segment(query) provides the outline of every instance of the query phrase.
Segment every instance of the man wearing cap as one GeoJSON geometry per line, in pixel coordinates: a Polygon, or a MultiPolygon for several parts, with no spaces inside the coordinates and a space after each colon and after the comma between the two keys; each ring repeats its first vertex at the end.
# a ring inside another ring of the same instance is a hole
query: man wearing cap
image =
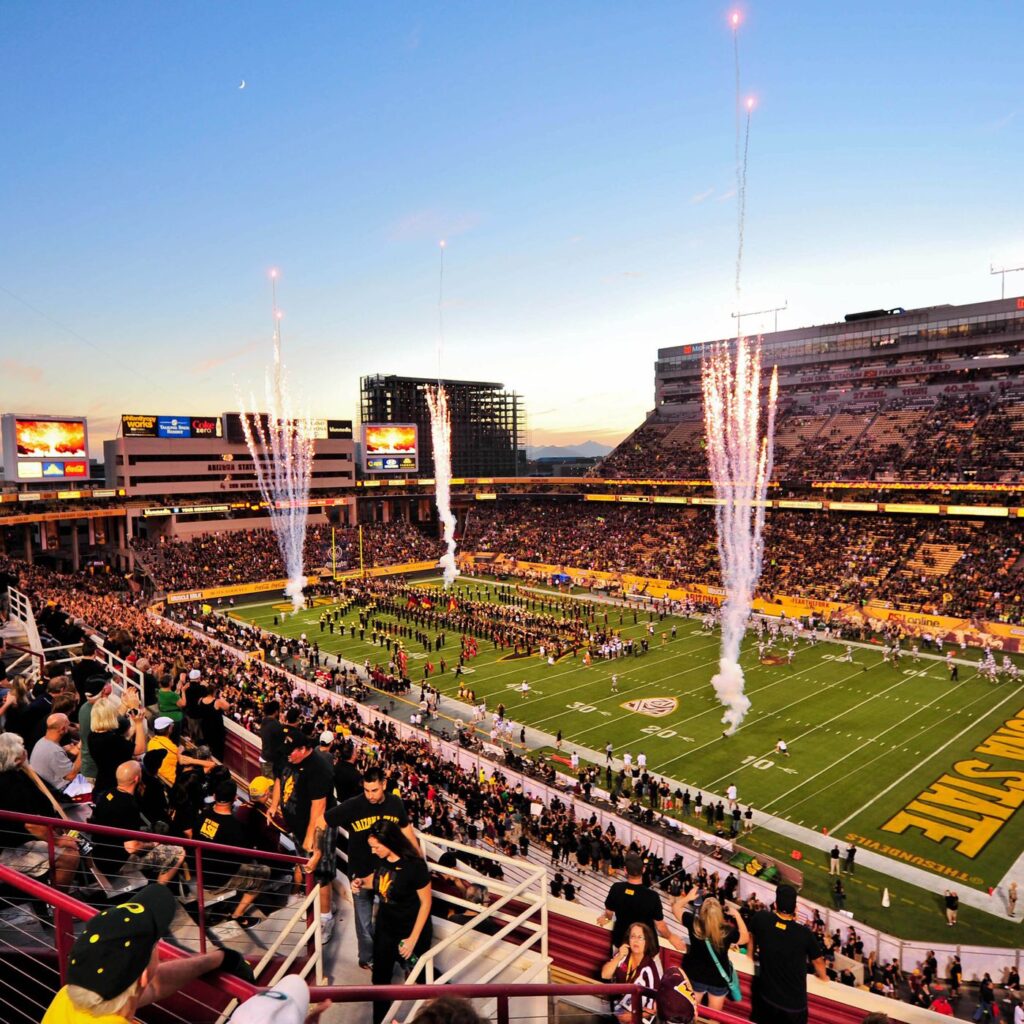
{"type": "Polygon", "coordinates": [[[214,767],[216,762],[210,759],[198,759],[184,754],[183,748],[178,746],[170,736],[175,724],[169,716],[161,716],[154,721],[154,734],[150,739],[147,747],[147,751],[164,750],[166,754],[157,774],[169,785],[173,786],[176,780],[179,765],[186,766],[199,766],[208,771],[214,767]]]}
{"type": "Polygon", "coordinates": [[[258,776],[249,783],[250,804],[235,808],[235,815],[242,825],[246,838],[244,845],[265,852],[280,852],[280,840],[283,830],[269,818],[269,809],[274,787],[274,780],[265,776],[258,776]]]}
{"type": "Polygon", "coordinates": [[[775,911],[756,911],[749,923],[749,930],[756,948],[755,961],[758,965],[752,989],[752,1020],[758,1024],[806,1024],[808,1011],[806,981],[808,960],[819,979],[828,981],[821,944],[811,930],[796,921],[797,892],[791,885],[783,884],[776,888],[775,911]]]}
{"type": "MultiPolygon", "coordinates": [[[[240,862],[235,854],[220,855],[208,850],[203,853],[204,885],[212,889],[232,889],[242,895],[230,918],[245,929],[258,923],[258,918],[247,912],[263,890],[270,875],[270,867],[266,864],[249,861],[240,862]]],[[[186,830],[186,837],[238,848],[246,848],[248,838],[244,825],[234,814],[236,787],[234,780],[229,776],[217,782],[214,792],[214,803],[203,808],[199,813],[194,828],[186,830]]]]}
{"type": "Polygon", "coordinates": [[[204,974],[240,959],[233,951],[219,950],[161,964],[157,942],[169,933],[177,904],[169,890],[161,884],[151,884],[132,896],[130,901],[101,912],[87,922],[82,933],[71,948],[67,966],[67,984],[57,992],[42,1020],[42,1024],[129,1024],[141,1008],[167,998],[204,974]]]}
{"type": "Polygon", "coordinates": [[[202,682],[202,673],[197,666],[189,671],[183,695],[185,700],[184,710],[185,728],[186,734],[198,743],[204,739],[202,735],[201,716],[199,702],[205,692],[205,688],[202,682]]]}
{"type": "Polygon", "coordinates": [[[325,755],[316,750],[314,738],[298,730],[290,733],[285,750],[287,762],[283,778],[276,779],[270,809],[271,819],[275,816],[278,807],[282,808],[285,819],[300,854],[309,858],[306,869],[313,874],[320,888],[321,934],[323,943],[328,942],[333,932],[334,922],[331,899],[336,870],[336,851],[333,829],[327,828],[324,821],[325,812],[334,805],[333,766],[325,755]]]}

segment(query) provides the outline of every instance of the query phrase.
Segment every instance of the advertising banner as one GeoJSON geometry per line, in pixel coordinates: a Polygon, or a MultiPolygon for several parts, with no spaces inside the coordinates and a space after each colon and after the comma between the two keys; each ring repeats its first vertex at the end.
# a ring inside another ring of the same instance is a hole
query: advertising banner
{"type": "Polygon", "coordinates": [[[157,436],[161,438],[191,438],[191,417],[158,416],[157,421],[157,436]]]}

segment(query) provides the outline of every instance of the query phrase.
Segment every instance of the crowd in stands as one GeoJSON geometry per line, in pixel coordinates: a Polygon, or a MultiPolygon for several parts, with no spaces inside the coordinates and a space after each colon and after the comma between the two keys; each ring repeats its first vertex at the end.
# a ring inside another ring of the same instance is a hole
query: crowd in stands
{"type": "MultiPolygon", "coordinates": [[[[908,610],[963,617],[1020,622],[1024,609],[1024,564],[1019,525],[1010,520],[979,521],[953,518],[772,510],[766,518],[764,567],[758,591],[763,597],[784,594],[855,603],[883,599],[908,610]],[[952,560],[945,572],[936,563],[936,552],[946,550],[952,560]]],[[[510,554],[525,561],[666,579],[676,585],[697,584],[720,586],[714,508],[547,502],[516,502],[475,509],[462,543],[465,550],[510,554]]]]}
{"type": "MultiPolygon", "coordinates": [[[[161,714],[151,723],[156,740],[137,769],[116,772],[117,792],[126,803],[134,801],[140,777],[159,779],[167,762],[148,761],[155,750],[177,748],[176,772],[193,779],[218,772],[210,750],[212,714],[228,716],[262,735],[269,719],[281,722],[280,752],[288,760],[301,744],[287,738],[300,736],[335,765],[334,783],[339,801],[351,792],[354,780],[382,772],[385,792],[400,792],[409,821],[423,832],[524,858],[534,844],[546,851],[551,863],[551,894],[572,900],[584,878],[615,880],[631,853],[643,858],[643,881],[673,898],[694,891],[729,902],[737,893],[738,877],[728,870],[687,872],[679,858],[666,862],[635,840],[624,843],[611,820],[579,816],[572,805],[555,798],[535,815],[520,783],[512,784],[499,768],[479,773],[462,770],[425,740],[399,737],[392,723],[363,724],[355,704],[334,702],[308,688],[295,687],[265,659],[274,643],[274,659],[293,665],[299,656],[309,657],[309,643],[279,651],[271,635],[234,621],[217,631],[217,638],[240,653],[260,650],[265,658],[247,659],[202,637],[183,610],[176,611],[181,624],[146,613],[127,590],[118,590],[114,576],[104,585],[79,586],[80,579],[0,559],[0,572],[29,594],[39,612],[59,613],[87,635],[97,631],[141,672],[146,680],[141,701],[129,694],[114,710],[135,720],[124,724],[126,744],[132,742],[141,705],[161,714]],[[187,733],[208,746],[191,746],[184,738],[187,733]],[[217,705],[205,714],[197,708],[201,701],[217,705]],[[166,717],[178,711],[181,730],[166,717]]],[[[66,725],[86,705],[103,733],[109,726],[97,703],[108,699],[98,661],[93,661],[87,637],[83,660],[73,673],[43,681],[22,718],[4,718],[12,746],[67,745],[72,777],[82,763],[72,744],[96,745],[66,725]]],[[[840,953],[865,966],[865,985],[882,994],[902,996],[925,1006],[939,992],[935,966],[925,960],[926,978],[903,974],[897,965],[876,963],[853,928],[829,933],[818,915],[811,921],[837,982],[854,985],[854,973],[834,962],[840,953]]],[[[351,595],[369,630],[374,611],[389,604],[408,613],[404,621],[433,632],[448,627],[487,635],[487,614],[492,636],[500,635],[504,620],[500,607],[411,608],[403,584],[365,581],[351,595]]],[[[171,835],[191,835],[199,814],[223,823],[232,817],[233,784],[223,777],[189,793],[165,796],[165,807],[147,806],[147,816],[160,815],[171,835]],[[214,803],[201,803],[207,789],[214,803]]],[[[637,820],[650,821],[670,800],[688,806],[684,795],[667,793],[657,780],[636,768],[605,779],[608,788],[625,791],[637,820]]],[[[141,854],[155,876],[168,880],[176,873],[182,857],[158,846],[141,854]]],[[[520,608],[518,628],[538,639],[549,632],[555,616],[528,615],[520,608]]],[[[258,849],[276,848],[276,839],[266,828],[233,834],[258,849]]],[[[77,853],[72,844],[60,851],[58,881],[68,882],[77,868],[77,853]]],[[[765,908],[754,895],[739,905],[745,920],[765,908]]],[[[241,899],[234,916],[247,927],[252,900],[241,899]]],[[[470,864],[497,878],[502,872],[494,860],[470,864]]],[[[0,746],[0,771],[12,771],[5,740],[0,746]]],[[[480,903],[487,899],[485,887],[461,890],[480,903]]],[[[588,799],[593,778],[583,773],[579,792],[588,799]]],[[[10,808],[10,785],[0,789],[0,807],[10,808]]],[[[526,760],[512,755],[510,765],[525,770],[526,760]]],[[[443,903],[434,912],[465,913],[443,903]]],[[[135,745],[123,753],[129,760],[140,753],[135,745]]],[[[276,776],[282,767],[268,763],[264,768],[276,776]]],[[[267,788],[253,794],[267,803],[267,788]]]]}
{"type": "MultiPolygon", "coordinates": [[[[160,588],[169,591],[284,578],[285,572],[275,534],[270,528],[210,533],[182,540],[134,541],[134,548],[160,588]]],[[[363,525],[363,560],[367,567],[396,564],[433,558],[440,554],[437,538],[404,519],[363,525]]],[[[303,561],[308,572],[334,565],[340,571],[358,567],[361,561],[358,528],[351,527],[332,527],[328,524],[311,524],[307,530],[303,561]],[[332,539],[336,550],[332,556],[332,539]]]]}
{"type": "MultiPolygon", "coordinates": [[[[780,405],[775,430],[774,479],[791,482],[870,480],[896,480],[904,482],[1012,482],[1018,479],[1024,462],[1024,397],[1004,389],[995,392],[958,390],[920,399],[867,400],[830,409],[826,405],[810,408],[787,396],[780,405]]],[[[651,416],[590,472],[592,476],[605,479],[708,479],[708,471],[699,406],[683,414],[651,416]]]]}

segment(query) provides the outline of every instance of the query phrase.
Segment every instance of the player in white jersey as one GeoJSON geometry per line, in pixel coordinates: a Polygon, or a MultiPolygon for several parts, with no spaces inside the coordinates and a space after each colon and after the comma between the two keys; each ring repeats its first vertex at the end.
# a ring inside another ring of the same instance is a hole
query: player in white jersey
{"type": "Polygon", "coordinates": [[[612,674],[611,679],[611,692],[618,692],[618,678],[617,674],[612,674]]]}

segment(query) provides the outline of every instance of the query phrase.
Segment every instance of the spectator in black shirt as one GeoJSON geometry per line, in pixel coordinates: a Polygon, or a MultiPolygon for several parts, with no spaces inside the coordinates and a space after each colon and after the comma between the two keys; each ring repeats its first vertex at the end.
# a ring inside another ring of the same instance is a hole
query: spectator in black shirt
{"type": "Polygon", "coordinates": [[[340,755],[335,764],[334,776],[335,780],[335,791],[338,802],[342,803],[362,793],[363,789],[361,774],[356,766],[357,752],[354,742],[350,738],[342,746],[340,755]]]}
{"type": "Polygon", "coordinates": [[[707,1006],[720,1011],[729,992],[727,975],[731,972],[728,949],[734,944],[746,945],[749,941],[749,933],[736,905],[728,901],[724,908],[719,899],[712,897],[705,898],[696,913],[690,908],[700,891],[694,887],[674,901],[673,911],[688,932],[688,946],[681,965],[696,993],[707,993],[707,1006]]]}
{"type": "Polygon", "coordinates": [[[119,766],[126,761],[140,756],[144,753],[146,744],[145,721],[137,708],[130,709],[131,733],[127,735],[115,705],[109,699],[102,699],[93,705],[87,742],[89,751],[96,766],[96,779],[93,792],[99,795],[116,787],[115,774],[119,766]]]}
{"type": "Polygon", "coordinates": [[[325,826],[325,812],[334,805],[333,765],[315,748],[316,740],[304,733],[297,731],[290,733],[285,751],[286,764],[282,777],[276,779],[269,814],[272,819],[280,806],[300,854],[309,857],[305,870],[313,874],[320,887],[321,940],[326,944],[333,933],[332,891],[336,870],[336,851],[332,829],[325,826]]]}
{"type": "MultiPolygon", "coordinates": [[[[431,903],[432,895],[428,868],[418,848],[411,843],[396,823],[383,819],[373,825],[367,832],[368,845],[374,858],[373,871],[365,876],[352,878],[353,893],[358,893],[368,887],[381,899],[374,932],[372,981],[374,985],[386,985],[391,983],[396,961],[408,968],[432,945],[431,903]]],[[[378,1001],[373,1004],[373,1024],[381,1024],[389,1008],[389,1003],[378,1001]]]]}
{"type": "MultiPolygon", "coordinates": [[[[142,840],[121,841],[117,838],[97,835],[93,839],[95,859],[98,868],[109,878],[117,876],[131,857],[147,877],[164,884],[169,883],[176,875],[184,859],[184,851],[181,847],[142,840]]],[[[115,771],[116,786],[98,797],[90,822],[94,824],[134,831],[145,831],[136,793],[142,776],[142,769],[138,762],[132,760],[122,763],[115,771]]]]}
{"type": "Polygon", "coordinates": [[[624,942],[630,925],[639,922],[646,923],[659,935],[666,939],[678,950],[684,951],[686,947],[682,939],[670,932],[665,923],[662,905],[660,897],[654,890],[643,884],[644,862],[638,854],[629,854],[624,862],[628,881],[613,884],[606,897],[604,911],[597,919],[597,923],[602,926],[613,920],[611,944],[613,950],[619,949],[624,942]]]}
{"type": "MultiPolygon", "coordinates": [[[[54,807],[46,795],[44,785],[31,770],[22,738],[17,733],[0,733],[0,809],[24,815],[55,817],[54,807]]],[[[0,863],[15,870],[33,874],[48,862],[47,833],[43,825],[24,824],[20,820],[0,822],[0,863]]],[[[54,882],[60,888],[67,888],[73,880],[79,861],[76,841],[69,836],[58,834],[55,838],[57,858],[54,882]]]]}
{"type": "MultiPolygon", "coordinates": [[[[327,812],[326,821],[330,831],[340,826],[348,831],[348,873],[350,880],[367,876],[372,869],[373,861],[368,840],[370,829],[380,821],[389,821],[396,825],[415,850],[419,851],[419,846],[402,800],[395,794],[386,792],[384,772],[378,767],[372,767],[363,776],[362,793],[327,812]]],[[[374,894],[372,890],[353,887],[359,961],[361,966],[369,968],[373,955],[373,932],[372,919],[374,894]]]]}
{"type": "Polygon", "coordinates": [[[807,1024],[807,962],[822,981],[828,981],[823,952],[819,941],[809,929],[795,921],[797,892],[791,885],[777,886],[775,911],[757,911],[750,919],[749,930],[756,947],[756,961],[759,965],[752,991],[752,1020],[758,1024],[807,1024]]]}
{"type": "MultiPolygon", "coordinates": [[[[204,886],[213,889],[233,889],[242,895],[230,918],[243,928],[249,928],[258,922],[258,918],[247,913],[264,887],[270,875],[270,865],[247,861],[240,863],[235,853],[220,855],[210,851],[203,851],[204,886]]],[[[234,781],[228,776],[216,784],[213,804],[200,811],[194,829],[188,831],[188,837],[237,848],[249,847],[249,836],[242,822],[234,814],[236,787],[234,781]]]]}
{"type": "Polygon", "coordinates": [[[266,701],[263,710],[264,717],[259,729],[259,735],[261,742],[261,771],[267,777],[280,778],[285,762],[284,752],[285,738],[285,729],[279,718],[280,706],[277,700],[266,701]]]}

